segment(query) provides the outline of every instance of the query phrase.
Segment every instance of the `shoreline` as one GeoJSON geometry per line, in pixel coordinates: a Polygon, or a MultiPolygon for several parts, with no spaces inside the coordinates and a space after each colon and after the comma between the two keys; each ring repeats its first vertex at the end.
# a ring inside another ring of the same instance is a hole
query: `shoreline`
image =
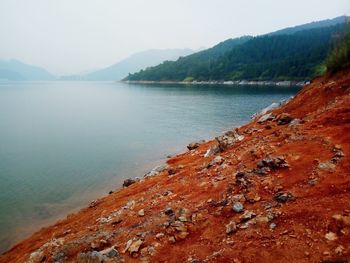
{"type": "Polygon", "coordinates": [[[350,201],[350,164],[349,160],[350,152],[350,70],[331,76],[320,77],[304,88],[292,99],[280,107],[269,111],[236,129],[208,141],[189,144],[188,150],[167,160],[167,166],[108,195],[92,202],[77,213],[72,214],[50,226],[41,229],[0,256],[0,262],[89,262],[93,259],[108,262],[122,261],[129,262],[166,262],[231,262],[271,262],[271,258],[278,262],[312,262],[346,260],[350,255],[350,212],[347,208],[350,201]]]}
{"type": "Polygon", "coordinates": [[[297,86],[302,87],[302,86],[310,84],[310,81],[306,80],[302,81],[287,80],[281,81],[252,81],[248,80],[226,81],[194,81],[190,82],[186,81],[148,81],[144,80],[136,81],[126,80],[122,80],[121,82],[129,84],[163,84],[168,85],[168,84],[191,85],[225,85],[229,86],[234,85],[245,85],[250,86],[248,85],[267,86],[279,86],[284,87],[297,86]]]}

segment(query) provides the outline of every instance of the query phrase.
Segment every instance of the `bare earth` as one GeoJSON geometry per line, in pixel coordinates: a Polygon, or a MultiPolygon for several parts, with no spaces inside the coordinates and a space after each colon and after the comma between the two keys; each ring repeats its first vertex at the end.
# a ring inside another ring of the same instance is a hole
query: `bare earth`
{"type": "Polygon", "coordinates": [[[333,76],[320,77],[307,86],[292,100],[269,115],[265,115],[215,140],[197,145],[193,145],[193,149],[168,160],[168,167],[164,170],[91,203],[91,205],[51,226],[42,229],[0,256],[0,262],[222,262],[350,262],[350,71],[345,71],[333,76]],[[204,157],[208,149],[212,150],[204,157]]]}

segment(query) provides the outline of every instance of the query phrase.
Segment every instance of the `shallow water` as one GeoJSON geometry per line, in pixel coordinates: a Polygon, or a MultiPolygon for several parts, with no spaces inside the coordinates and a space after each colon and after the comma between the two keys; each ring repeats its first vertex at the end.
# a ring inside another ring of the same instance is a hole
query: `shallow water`
{"type": "Polygon", "coordinates": [[[120,186],[123,179],[142,175],[169,155],[184,150],[187,143],[197,139],[210,138],[230,128],[241,125],[249,120],[252,114],[274,102],[289,98],[299,90],[295,87],[276,87],[205,85],[188,86],[176,85],[135,85],[113,82],[9,82],[0,84],[0,251],[6,249],[15,241],[27,235],[38,227],[70,211],[88,203],[92,199],[120,186]]]}

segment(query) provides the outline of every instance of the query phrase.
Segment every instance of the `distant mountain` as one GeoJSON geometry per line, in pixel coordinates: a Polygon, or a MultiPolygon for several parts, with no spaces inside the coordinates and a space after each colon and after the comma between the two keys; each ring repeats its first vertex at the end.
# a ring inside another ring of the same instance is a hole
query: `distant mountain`
{"type": "Polygon", "coordinates": [[[333,26],[335,25],[344,23],[349,20],[349,16],[341,16],[331,19],[323,20],[300,25],[294,27],[290,27],[283,29],[270,33],[268,35],[272,35],[293,34],[299,31],[305,30],[312,29],[327,27],[333,26]]]}
{"type": "Polygon", "coordinates": [[[194,51],[190,49],[167,49],[161,50],[153,49],[134,54],[123,60],[119,62],[108,67],[85,74],[66,76],[61,77],[61,79],[80,80],[97,80],[101,81],[116,80],[120,80],[126,77],[129,73],[133,73],[145,68],[156,65],[165,61],[169,61],[176,60],[182,56],[186,56],[193,53],[194,51]]]}
{"type": "Polygon", "coordinates": [[[294,79],[298,80],[309,79],[319,70],[336,38],[343,33],[346,29],[345,17],[339,17],[334,19],[315,22],[295,27],[277,31],[273,33],[255,37],[248,36],[234,39],[230,39],[220,43],[212,48],[181,58],[174,62],[165,62],[157,66],[149,68],[128,76],[125,80],[138,81],[197,81],[220,80],[289,80],[294,79]]]}
{"type": "Polygon", "coordinates": [[[26,64],[20,61],[13,59],[11,60],[0,60],[0,79],[5,80],[19,81],[28,80],[54,80],[55,78],[53,75],[44,69],[36,66],[26,64]]]}

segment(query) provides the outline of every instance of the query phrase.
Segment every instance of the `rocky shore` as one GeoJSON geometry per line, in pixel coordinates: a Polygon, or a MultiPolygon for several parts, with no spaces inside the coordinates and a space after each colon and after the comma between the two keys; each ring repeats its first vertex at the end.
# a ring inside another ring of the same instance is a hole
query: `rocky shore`
{"type": "Polygon", "coordinates": [[[247,85],[268,86],[286,86],[284,87],[293,86],[303,86],[310,83],[310,82],[306,80],[304,81],[292,81],[288,80],[282,81],[257,81],[249,80],[227,81],[141,81],[132,81],[128,80],[122,82],[133,84],[169,84],[190,85],[247,85]]]}
{"type": "Polygon", "coordinates": [[[166,166],[158,167],[139,180],[130,179],[124,182],[124,187],[98,200],[93,201],[89,206],[49,227],[45,227],[0,256],[0,262],[194,262],[349,262],[350,256],[350,71],[344,71],[332,76],[319,77],[306,86],[290,101],[278,108],[265,112],[246,125],[230,131],[208,142],[200,141],[189,144],[188,151],[169,159],[166,166]]]}

